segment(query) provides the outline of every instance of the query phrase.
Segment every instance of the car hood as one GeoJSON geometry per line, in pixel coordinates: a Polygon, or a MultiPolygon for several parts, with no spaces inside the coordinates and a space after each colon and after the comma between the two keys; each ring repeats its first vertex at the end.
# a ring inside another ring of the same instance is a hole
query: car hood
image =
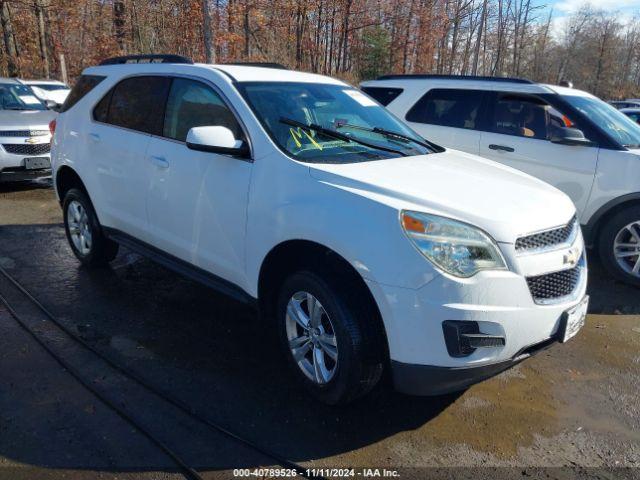
{"type": "Polygon", "coordinates": [[[15,110],[0,110],[0,130],[33,129],[43,129],[48,130],[48,126],[51,121],[56,118],[57,114],[56,112],[49,110],[42,111],[30,110],[23,111],[15,110]]]}
{"type": "Polygon", "coordinates": [[[309,167],[311,176],[324,183],[362,195],[400,209],[412,209],[457,219],[480,227],[500,242],[512,243],[522,235],[566,224],[575,213],[575,208],[569,197],[555,188],[535,178],[514,169],[474,155],[448,149],[442,153],[349,164],[314,164],[309,167]]]}

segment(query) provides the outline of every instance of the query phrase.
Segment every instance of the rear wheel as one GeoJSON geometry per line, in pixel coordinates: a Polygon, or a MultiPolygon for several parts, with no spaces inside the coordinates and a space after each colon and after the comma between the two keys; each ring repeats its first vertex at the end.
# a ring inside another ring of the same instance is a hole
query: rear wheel
{"type": "Polygon", "coordinates": [[[616,214],[603,226],[600,237],[599,248],[600,257],[604,265],[612,275],[622,281],[640,287],[640,204],[628,208],[616,214]]]}
{"type": "Polygon", "coordinates": [[[118,244],[105,237],[92,205],[85,193],[78,189],[70,189],[65,195],[63,203],[63,213],[66,235],[73,252],[83,265],[93,267],[105,265],[116,257],[118,250],[118,244]]]}
{"type": "Polygon", "coordinates": [[[286,278],[279,292],[276,316],[280,339],[288,361],[295,374],[311,394],[327,404],[342,404],[347,403],[367,393],[378,383],[383,370],[382,349],[376,339],[380,338],[376,322],[368,315],[367,308],[353,300],[359,297],[353,289],[327,281],[323,275],[309,271],[299,271],[286,278]]]}

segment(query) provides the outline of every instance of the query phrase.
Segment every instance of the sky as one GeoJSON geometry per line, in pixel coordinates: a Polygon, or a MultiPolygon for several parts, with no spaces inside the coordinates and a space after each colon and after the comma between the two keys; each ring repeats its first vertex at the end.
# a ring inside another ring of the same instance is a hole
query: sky
{"type": "MultiPolygon", "coordinates": [[[[624,14],[631,14],[640,11],[640,0],[599,0],[591,2],[594,7],[605,11],[620,12],[624,14]]],[[[565,15],[580,8],[586,2],[583,0],[550,0],[546,1],[542,0],[535,0],[540,4],[546,4],[554,9],[554,13],[561,15],[565,15]]]]}
{"type": "Polygon", "coordinates": [[[540,21],[546,20],[549,10],[553,9],[553,19],[552,30],[554,34],[558,35],[563,31],[567,16],[579,9],[587,3],[591,4],[593,8],[616,14],[619,20],[623,23],[631,19],[635,16],[640,16],[640,0],[593,0],[589,2],[585,0],[532,0],[536,4],[546,6],[544,11],[540,12],[538,16],[540,21]]]}

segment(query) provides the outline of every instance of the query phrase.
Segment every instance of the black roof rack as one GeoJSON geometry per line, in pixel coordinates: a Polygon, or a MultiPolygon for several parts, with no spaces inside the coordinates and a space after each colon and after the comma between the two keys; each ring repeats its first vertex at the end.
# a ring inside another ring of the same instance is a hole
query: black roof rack
{"type": "Polygon", "coordinates": [[[392,74],[380,76],[375,80],[412,79],[440,79],[463,80],[477,80],[501,82],[529,84],[534,84],[531,80],[521,78],[503,77],[480,76],[464,75],[425,74],[392,74]]]}
{"type": "Polygon", "coordinates": [[[103,60],[99,65],[135,64],[142,64],[151,63],[155,64],[160,63],[187,64],[193,64],[192,60],[184,56],[169,54],[147,54],[145,55],[130,55],[113,57],[103,60]]]}
{"type": "Polygon", "coordinates": [[[267,68],[280,69],[288,70],[288,68],[280,63],[270,62],[227,62],[223,64],[226,65],[247,66],[267,68]]]}

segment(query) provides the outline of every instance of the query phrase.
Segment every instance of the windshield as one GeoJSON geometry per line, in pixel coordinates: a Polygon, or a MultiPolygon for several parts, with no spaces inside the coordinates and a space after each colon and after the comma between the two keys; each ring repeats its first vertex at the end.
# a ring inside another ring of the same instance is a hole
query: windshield
{"type": "Polygon", "coordinates": [[[301,161],[328,163],[348,163],[425,154],[431,151],[417,134],[397,120],[382,107],[358,90],[344,85],[272,82],[256,83],[240,84],[240,90],[271,137],[288,155],[301,161]]]}
{"type": "Polygon", "coordinates": [[[614,140],[618,142],[623,146],[629,148],[640,148],[640,126],[631,119],[612,106],[596,98],[568,95],[563,97],[567,102],[586,116],[607,133],[614,140]]]}
{"type": "Polygon", "coordinates": [[[31,88],[25,85],[11,84],[0,84],[0,109],[5,110],[47,110],[46,106],[35,96],[31,88]]]}

